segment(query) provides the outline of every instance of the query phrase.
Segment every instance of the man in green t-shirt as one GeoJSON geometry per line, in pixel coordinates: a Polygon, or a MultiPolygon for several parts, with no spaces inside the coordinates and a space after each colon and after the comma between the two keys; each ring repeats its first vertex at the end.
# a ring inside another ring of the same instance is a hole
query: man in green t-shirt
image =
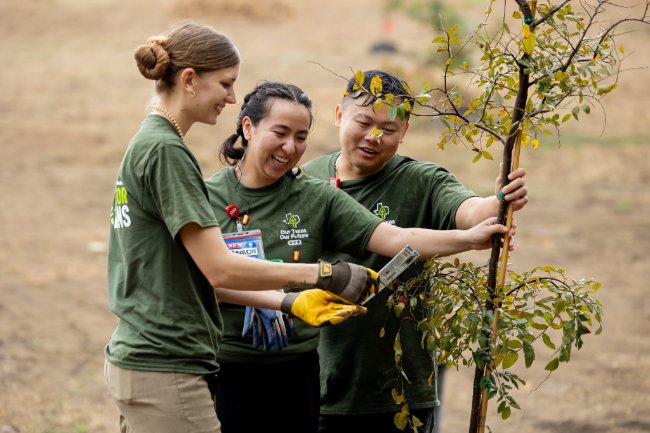
{"type": "MultiPolygon", "coordinates": [[[[514,170],[509,177],[509,183],[501,188],[502,182],[497,178],[496,196],[480,197],[468,190],[447,170],[434,163],[416,161],[396,153],[409,127],[408,118],[389,120],[386,109],[374,110],[372,96],[352,88],[356,80],[351,79],[341,104],[336,106],[336,124],[339,129],[340,151],[317,158],[304,165],[307,174],[331,181],[385,221],[401,227],[416,227],[432,229],[466,229],[491,216],[497,216],[500,196],[511,202],[515,211],[521,209],[528,202],[523,169],[514,170]],[[375,135],[374,130],[380,130],[382,135],[375,135]]],[[[403,353],[402,366],[410,382],[405,385],[405,395],[411,412],[431,428],[439,429],[439,413],[434,423],[433,408],[439,407],[438,390],[427,382],[433,368],[430,353],[421,347],[421,335],[412,322],[404,323],[389,312],[385,305],[390,291],[383,291],[368,303],[368,312],[364,320],[351,321],[336,327],[322,329],[319,349],[321,372],[321,411],[319,433],[368,431],[399,432],[393,421],[394,414],[401,409],[393,400],[390,391],[397,377],[394,362],[394,336],[400,331],[403,353]],[[378,336],[383,326],[386,335],[378,336]]],[[[365,71],[365,88],[369,88],[372,77],[379,76],[382,81],[383,94],[404,95],[404,82],[394,75],[381,71],[365,71]]],[[[362,265],[379,270],[389,259],[366,252],[362,265]]],[[[333,251],[325,255],[329,259],[342,259],[359,263],[359,259],[333,251]]],[[[415,276],[416,263],[410,273],[415,276]]]]}

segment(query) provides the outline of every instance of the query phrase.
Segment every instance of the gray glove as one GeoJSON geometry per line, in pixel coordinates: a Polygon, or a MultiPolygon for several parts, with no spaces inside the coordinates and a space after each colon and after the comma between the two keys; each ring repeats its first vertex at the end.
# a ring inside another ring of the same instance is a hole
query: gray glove
{"type": "Polygon", "coordinates": [[[379,276],[377,272],[363,266],[338,260],[332,263],[319,260],[319,275],[316,283],[316,287],[329,291],[353,303],[359,304],[369,296],[378,292],[379,288],[379,276]]]}

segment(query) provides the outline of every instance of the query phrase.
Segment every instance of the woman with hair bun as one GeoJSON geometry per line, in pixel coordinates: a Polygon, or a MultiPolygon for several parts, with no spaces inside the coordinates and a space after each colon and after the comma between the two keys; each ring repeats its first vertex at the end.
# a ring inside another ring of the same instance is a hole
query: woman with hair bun
{"type": "Polygon", "coordinates": [[[134,57],[143,77],[156,81],[157,102],[128,145],[117,175],[111,212],[108,255],[108,305],[120,320],[105,349],[105,375],[110,395],[120,409],[120,431],[144,433],[221,432],[209,386],[219,368],[216,356],[223,331],[223,322],[214,292],[215,287],[249,291],[287,287],[306,289],[295,296],[273,291],[264,297],[260,307],[285,310],[313,326],[335,324],[366,310],[353,304],[378,288],[377,274],[367,268],[343,262],[313,264],[285,264],[251,259],[229,251],[209,202],[199,165],[183,138],[194,122],[214,124],[225,106],[236,102],[233,86],[238,76],[240,60],[238,50],[228,38],[208,26],[186,21],[162,35],[153,37],[135,50],[134,57]]]}

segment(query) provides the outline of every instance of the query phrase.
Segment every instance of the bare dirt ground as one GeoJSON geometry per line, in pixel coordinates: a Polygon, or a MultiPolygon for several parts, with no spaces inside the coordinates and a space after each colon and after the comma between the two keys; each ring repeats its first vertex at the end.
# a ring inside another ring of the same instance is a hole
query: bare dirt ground
{"type": "MultiPolygon", "coordinates": [[[[153,87],[139,75],[131,56],[134,47],[181,18],[194,18],[213,25],[232,37],[242,51],[243,63],[237,90],[241,97],[259,79],[284,80],[301,86],[314,98],[317,120],[305,160],[337,147],[332,110],[342,91],[342,80],[311,61],[347,77],[351,70],[399,65],[414,87],[423,83],[415,59],[430,49],[431,31],[397,16],[393,35],[383,34],[381,4],[371,0],[318,2],[311,0],[215,1],[26,0],[0,3],[0,76],[3,87],[0,99],[0,430],[28,433],[107,432],[117,431],[117,411],[106,395],[102,374],[103,348],[116,323],[105,302],[105,246],[113,180],[124,148],[139,124],[153,87]],[[392,57],[370,55],[369,46],[387,36],[397,43],[402,53],[392,57]]],[[[501,423],[492,406],[487,419],[494,432],[650,432],[650,305],[646,278],[650,265],[650,161],[648,100],[650,29],[622,36],[631,69],[620,77],[620,88],[603,100],[606,116],[599,112],[565,130],[561,147],[551,143],[536,151],[525,150],[520,164],[528,170],[531,203],[518,217],[517,250],[510,256],[513,268],[547,264],[561,266],[573,277],[594,277],[604,285],[598,295],[605,308],[603,335],[586,337],[585,347],[543,383],[542,359],[522,374],[530,384],[516,396],[523,409],[501,423]]],[[[423,125],[412,129],[401,153],[442,163],[478,193],[491,194],[498,166],[495,162],[470,163],[471,155],[461,147],[440,151],[433,146],[435,130],[423,125]]],[[[469,369],[448,374],[443,423],[445,432],[466,432],[471,390],[469,369]]],[[[217,168],[217,145],[231,130],[237,108],[230,107],[214,128],[196,125],[188,137],[207,175],[217,168]]],[[[485,9],[484,1],[455,2],[466,11],[485,9]]],[[[472,254],[473,261],[487,260],[487,254],[472,254]]]]}

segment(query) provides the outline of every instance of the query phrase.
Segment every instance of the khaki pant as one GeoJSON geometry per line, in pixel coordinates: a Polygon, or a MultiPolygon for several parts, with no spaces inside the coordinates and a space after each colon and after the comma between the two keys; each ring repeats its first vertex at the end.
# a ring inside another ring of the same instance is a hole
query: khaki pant
{"type": "Polygon", "coordinates": [[[221,433],[221,426],[216,414],[214,404],[204,377],[196,375],[168,372],[152,372],[122,369],[105,360],[104,372],[109,394],[116,403],[120,411],[120,432],[125,433],[221,433]]]}

